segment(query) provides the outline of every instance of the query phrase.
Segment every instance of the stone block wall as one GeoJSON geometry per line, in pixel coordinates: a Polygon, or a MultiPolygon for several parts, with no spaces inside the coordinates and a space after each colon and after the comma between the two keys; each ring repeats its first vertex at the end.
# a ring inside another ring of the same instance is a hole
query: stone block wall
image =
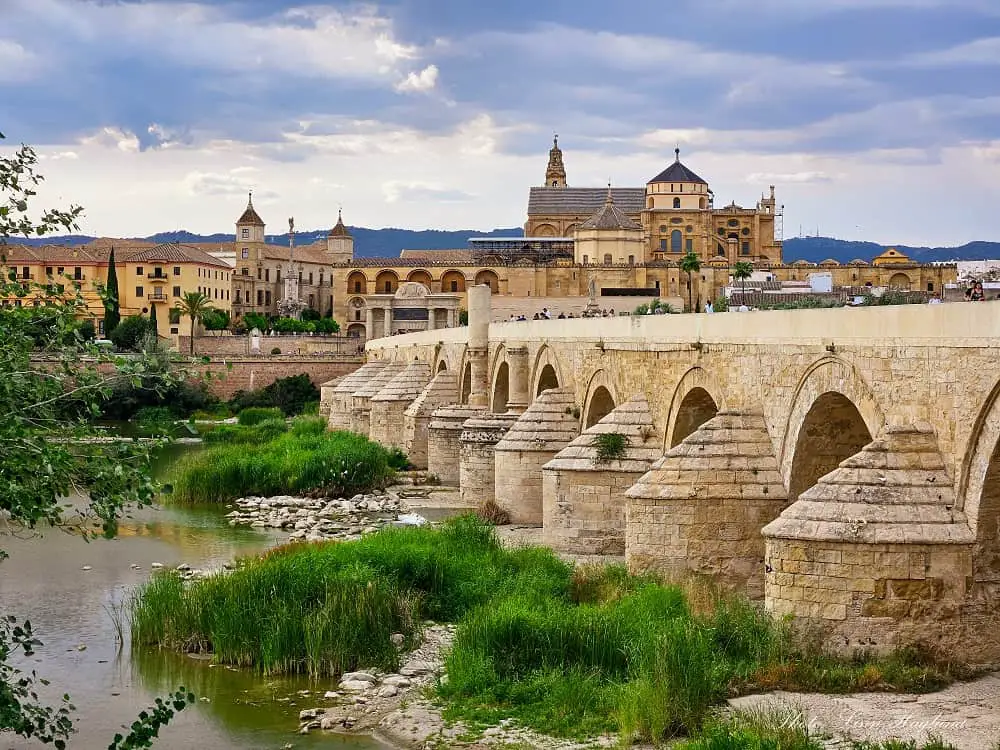
{"type": "Polygon", "coordinates": [[[543,504],[542,467],[556,456],[557,451],[535,451],[495,450],[495,474],[496,478],[495,495],[496,502],[509,513],[511,523],[524,525],[543,526],[543,504]]]}
{"type": "Polygon", "coordinates": [[[573,471],[546,469],[543,473],[543,542],[556,550],[580,554],[624,555],[625,551],[626,491],[642,476],[642,472],[602,471],[573,471]]]}
{"type": "Polygon", "coordinates": [[[449,486],[458,486],[460,481],[460,468],[461,446],[460,442],[461,430],[460,425],[457,429],[435,428],[429,423],[427,443],[427,467],[428,473],[433,474],[438,478],[441,484],[449,486]]]}
{"type": "Polygon", "coordinates": [[[405,401],[383,401],[371,400],[370,405],[370,413],[369,417],[370,429],[370,438],[386,447],[404,448],[403,431],[404,413],[409,404],[405,401]]]}
{"type": "Polygon", "coordinates": [[[331,361],[294,357],[276,357],[267,359],[253,358],[242,358],[222,360],[213,360],[208,363],[192,365],[192,370],[212,374],[213,378],[207,381],[208,390],[221,399],[228,400],[237,392],[263,388],[280,378],[306,374],[317,387],[330,380],[351,373],[361,365],[361,358],[341,359],[331,361]]]}
{"type": "Polygon", "coordinates": [[[797,621],[817,626],[830,634],[829,645],[848,652],[861,648],[886,652],[902,644],[921,644],[942,655],[967,655],[975,650],[993,660],[1000,658],[1000,635],[997,631],[996,599],[990,605],[992,629],[983,630],[976,626],[975,607],[968,597],[972,570],[972,545],[862,544],[776,539],[768,539],[766,557],[767,609],[776,615],[794,615],[797,621]]]}
{"type": "Polygon", "coordinates": [[[460,439],[460,456],[459,481],[462,503],[470,507],[480,507],[489,501],[495,500],[495,447],[518,417],[514,414],[489,414],[481,418],[471,418],[465,422],[460,439]]]}

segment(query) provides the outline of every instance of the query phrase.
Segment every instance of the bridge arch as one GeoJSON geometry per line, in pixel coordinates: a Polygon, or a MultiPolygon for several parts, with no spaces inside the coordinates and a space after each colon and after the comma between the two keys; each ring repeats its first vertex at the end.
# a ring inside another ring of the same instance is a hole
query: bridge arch
{"type": "Polygon", "coordinates": [[[468,404],[472,388],[472,370],[471,363],[467,357],[463,357],[463,362],[460,369],[461,375],[459,394],[459,402],[462,406],[468,404]]]}
{"type": "Polygon", "coordinates": [[[490,372],[490,391],[489,410],[493,413],[506,413],[510,392],[510,369],[507,359],[507,350],[503,344],[496,351],[490,372]]]}
{"type": "Polygon", "coordinates": [[[556,388],[565,385],[558,360],[549,346],[543,345],[536,355],[531,378],[531,392],[532,400],[547,389],[556,388]]]}
{"type": "Polygon", "coordinates": [[[446,349],[440,344],[435,346],[432,370],[434,374],[440,372],[449,370],[449,364],[446,349]]]}
{"type": "Polygon", "coordinates": [[[836,357],[824,357],[811,365],[800,379],[792,398],[790,411],[786,423],[779,462],[788,491],[789,503],[794,502],[799,494],[815,484],[818,479],[838,466],[840,462],[853,455],[880,433],[885,423],[885,416],[868,385],[852,365],[836,357]]]}
{"type": "Polygon", "coordinates": [[[677,445],[720,411],[726,408],[722,389],[711,375],[701,367],[692,367],[682,377],[675,388],[669,409],[667,426],[664,436],[664,452],[677,445]]]}
{"type": "Polygon", "coordinates": [[[584,404],[583,417],[583,429],[588,429],[610,413],[618,405],[618,400],[612,379],[605,370],[598,370],[592,377],[588,385],[587,394],[584,404]]]}
{"type": "Polygon", "coordinates": [[[985,563],[995,571],[991,578],[997,579],[1000,575],[1000,382],[998,382],[988,396],[973,426],[964,460],[960,472],[958,499],[959,508],[963,509],[980,547],[978,558],[982,558],[984,553],[988,559],[977,559],[977,569],[985,563]]]}

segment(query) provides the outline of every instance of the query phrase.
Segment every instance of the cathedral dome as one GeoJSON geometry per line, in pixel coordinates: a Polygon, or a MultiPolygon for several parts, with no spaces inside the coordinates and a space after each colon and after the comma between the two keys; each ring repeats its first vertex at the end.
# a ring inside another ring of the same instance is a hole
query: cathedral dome
{"type": "Polygon", "coordinates": [[[670,165],[658,175],[650,180],[647,184],[662,183],[694,183],[707,185],[707,182],[684,165],[679,158],[680,149],[678,147],[675,151],[675,162],[670,165]]]}

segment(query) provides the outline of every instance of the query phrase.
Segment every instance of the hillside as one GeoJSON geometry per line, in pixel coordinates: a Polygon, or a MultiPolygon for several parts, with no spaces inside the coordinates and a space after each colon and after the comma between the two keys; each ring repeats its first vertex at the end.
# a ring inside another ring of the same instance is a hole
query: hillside
{"type": "MultiPolygon", "coordinates": [[[[784,243],[784,254],[787,262],[803,259],[818,263],[830,257],[844,264],[857,258],[868,260],[881,253],[887,247],[895,247],[916,261],[925,263],[964,260],[1000,259],[1000,242],[977,241],[956,247],[914,247],[902,245],[882,245],[871,242],[848,241],[823,237],[788,238],[784,243]]],[[[518,236],[523,232],[520,228],[497,229],[487,232],[472,230],[445,231],[441,230],[411,230],[395,228],[372,229],[360,227],[349,227],[355,239],[355,254],[360,257],[397,257],[402,249],[464,249],[470,236],[518,236]]],[[[229,234],[197,235],[183,230],[159,233],[139,239],[156,242],[231,242],[234,236],[229,234]]],[[[94,237],[74,235],[27,240],[30,245],[55,244],[79,245],[92,241],[94,237]]],[[[326,238],[327,229],[296,233],[297,243],[304,245],[326,238]]],[[[288,243],[288,235],[266,235],[269,243],[284,245],[288,243]]]]}

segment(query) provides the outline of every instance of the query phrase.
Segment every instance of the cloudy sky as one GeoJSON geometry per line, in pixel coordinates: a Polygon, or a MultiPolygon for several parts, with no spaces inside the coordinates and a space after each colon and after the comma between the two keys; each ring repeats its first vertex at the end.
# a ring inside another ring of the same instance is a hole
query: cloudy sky
{"type": "Polygon", "coordinates": [[[41,197],[48,203],[71,200],[87,207],[83,231],[109,237],[183,228],[203,233],[230,231],[250,188],[270,231],[282,231],[289,214],[302,229],[332,225],[339,204],[349,225],[485,229],[523,224],[529,185],[541,183],[552,133],[559,133],[571,186],[642,185],[669,162],[678,143],[685,163],[711,183],[718,203],[752,205],[772,182],[785,209],[785,237],[812,234],[913,244],[957,244],[976,239],[1000,240],[995,220],[1000,204],[1000,0],[668,0],[397,0],[375,4],[273,0],[0,0],[0,128],[10,140],[36,145],[47,181],[41,197]]]}

